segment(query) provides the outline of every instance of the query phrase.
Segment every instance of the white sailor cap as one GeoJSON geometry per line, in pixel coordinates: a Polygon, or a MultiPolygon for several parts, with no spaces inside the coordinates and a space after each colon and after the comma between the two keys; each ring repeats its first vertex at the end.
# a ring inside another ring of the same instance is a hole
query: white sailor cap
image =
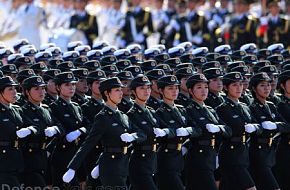
{"type": "Polygon", "coordinates": [[[187,41],[188,42],[183,42],[177,45],[178,46],[182,47],[186,50],[184,51],[189,51],[192,47],[193,46],[192,43],[187,41]]]}
{"type": "Polygon", "coordinates": [[[81,41],[71,41],[73,42],[69,42],[67,46],[67,48],[69,51],[74,50],[75,47],[83,45],[83,42],[81,41]]]}
{"type": "Polygon", "coordinates": [[[23,53],[25,49],[30,48],[31,48],[35,49],[36,53],[37,51],[34,45],[30,44],[26,45],[24,45],[20,47],[19,51],[23,54],[25,53],[23,53]]]}
{"type": "Polygon", "coordinates": [[[165,45],[161,44],[156,44],[158,45],[154,45],[149,48],[156,48],[160,49],[161,52],[165,52],[166,50],[166,49],[165,45]]]}
{"type": "Polygon", "coordinates": [[[31,55],[35,55],[37,52],[36,48],[32,47],[30,47],[22,49],[22,46],[21,48],[21,52],[24,56],[31,55]]]}
{"type": "Polygon", "coordinates": [[[49,52],[53,55],[60,55],[62,52],[60,47],[49,47],[51,48],[47,48],[45,51],[49,52]]]}
{"type": "Polygon", "coordinates": [[[103,47],[102,50],[103,55],[113,55],[113,54],[117,49],[117,47],[115,46],[105,46],[107,47],[103,47]]]}
{"type": "Polygon", "coordinates": [[[80,55],[78,51],[66,51],[68,52],[64,52],[62,58],[65,59],[76,58],[80,56],[80,55]]]}
{"type": "Polygon", "coordinates": [[[118,58],[123,58],[127,57],[131,55],[131,53],[129,49],[118,49],[120,50],[116,50],[114,53],[114,57],[115,56],[118,58]]]}
{"type": "Polygon", "coordinates": [[[209,51],[207,47],[199,47],[192,50],[192,55],[197,56],[197,57],[200,56],[205,56],[209,51]]]}
{"type": "Polygon", "coordinates": [[[92,50],[88,51],[86,55],[88,58],[91,57],[101,57],[103,54],[101,50],[92,50]]]}
{"type": "Polygon", "coordinates": [[[25,45],[29,44],[29,41],[28,40],[24,38],[25,39],[20,39],[16,41],[13,45],[13,48],[17,49],[22,46],[25,45]]]}
{"type": "Polygon", "coordinates": [[[173,58],[174,57],[182,55],[184,52],[185,54],[185,49],[183,47],[179,46],[175,47],[173,47],[168,50],[168,54],[171,55],[169,56],[173,58]]]}
{"type": "Polygon", "coordinates": [[[282,50],[284,50],[284,45],[281,43],[277,43],[273,44],[267,47],[267,49],[273,53],[281,53],[282,50]]]}
{"type": "Polygon", "coordinates": [[[126,49],[129,49],[131,53],[139,53],[142,49],[141,45],[139,44],[131,44],[127,46],[126,49]]]}
{"type": "Polygon", "coordinates": [[[255,43],[247,43],[249,44],[245,44],[240,47],[241,52],[242,51],[245,51],[247,53],[256,53],[257,51],[257,47],[255,43]]]}
{"type": "Polygon", "coordinates": [[[52,57],[52,54],[49,52],[45,51],[41,51],[41,52],[36,53],[34,56],[37,62],[41,60],[46,60],[52,57]]]}
{"type": "Polygon", "coordinates": [[[158,48],[149,48],[144,51],[144,55],[146,58],[153,57],[161,53],[160,49],[158,48]]]}
{"type": "Polygon", "coordinates": [[[109,43],[106,41],[96,41],[95,43],[94,41],[92,48],[98,50],[96,49],[101,49],[107,46],[109,46],[109,43]]]}
{"type": "Polygon", "coordinates": [[[221,45],[217,47],[214,49],[215,54],[216,53],[223,54],[227,54],[231,53],[232,50],[230,45],[221,45]]]}
{"type": "Polygon", "coordinates": [[[51,47],[56,47],[56,44],[54,43],[45,43],[47,44],[43,44],[41,45],[39,50],[41,51],[45,51],[47,49],[51,47]]]}
{"type": "Polygon", "coordinates": [[[12,63],[16,58],[20,57],[24,57],[24,55],[20,53],[16,53],[9,55],[7,59],[9,63],[10,61],[12,63]]]}
{"type": "Polygon", "coordinates": [[[82,45],[75,47],[74,50],[79,52],[81,54],[83,51],[85,53],[91,50],[91,47],[88,45],[82,45]]]}

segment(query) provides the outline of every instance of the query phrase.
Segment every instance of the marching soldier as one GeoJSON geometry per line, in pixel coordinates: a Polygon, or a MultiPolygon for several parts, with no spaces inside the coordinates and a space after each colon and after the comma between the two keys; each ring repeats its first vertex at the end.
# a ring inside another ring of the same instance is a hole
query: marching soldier
{"type": "Polygon", "coordinates": [[[73,101],[79,104],[80,106],[88,101],[89,101],[89,96],[86,95],[86,94],[88,91],[89,90],[86,77],[88,76],[88,70],[84,68],[81,68],[73,70],[73,74],[80,80],[76,83],[76,92],[72,99],[72,101],[73,101]]]}
{"type": "Polygon", "coordinates": [[[157,166],[157,156],[156,152],[157,142],[157,137],[155,133],[156,130],[162,130],[159,128],[159,121],[156,116],[155,111],[151,108],[146,106],[146,102],[150,95],[151,87],[151,83],[146,76],[138,76],[131,81],[130,88],[135,99],[134,105],[127,114],[129,119],[139,128],[145,133],[147,137],[145,142],[139,143],[133,143],[133,152],[131,155],[129,165],[129,177],[132,189],[145,190],[156,190],[158,189],[155,183],[154,184],[153,176],[156,172],[157,166]]]}
{"type": "Polygon", "coordinates": [[[138,142],[145,140],[143,134],[133,130],[134,125],[130,125],[127,116],[118,110],[117,105],[121,102],[122,96],[122,92],[121,88],[123,87],[121,81],[116,77],[104,80],[100,84],[100,91],[105,102],[104,108],[95,118],[94,123],[88,136],[74,157],[69,164],[67,172],[63,175],[63,180],[67,182],[71,181],[75,177],[75,172],[81,165],[87,155],[94,146],[96,146],[100,140],[104,148],[103,153],[100,157],[97,165],[92,172],[92,177],[96,177],[100,176],[101,183],[104,188],[108,187],[112,188],[119,187],[117,188],[127,189],[126,181],[128,174],[128,169],[129,159],[127,150],[130,143],[134,141],[138,142]]]}
{"type": "Polygon", "coordinates": [[[132,9],[127,12],[125,18],[125,23],[121,30],[121,34],[120,35],[126,42],[126,46],[132,43],[137,43],[143,46],[143,49],[147,49],[147,45],[146,38],[152,34],[154,30],[153,28],[152,17],[150,10],[147,8],[143,8],[140,6],[141,0],[133,0],[131,1],[132,5],[132,9]],[[143,32],[146,31],[148,32],[143,32]]]}
{"type": "Polygon", "coordinates": [[[289,47],[290,45],[290,41],[288,37],[290,33],[289,31],[290,27],[290,22],[289,18],[285,15],[281,15],[280,13],[279,0],[271,0],[267,1],[267,6],[269,10],[269,14],[266,18],[267,25],[267,29],[263,37],[264,41],[263,40],[264,46],[267,46],[276,43],[283,43],[285,47],[289,47]]]}
{"type": "Polygon", "coordinates": [[[131,82],[134,78],[131,72],[129,71],[122,71],[116,75],[121,81],[124,86],[124,88],[122,88],[123,93],[123,97],[121,102],[118,105],[118,109],[124,113],[126,113],[130,110],[133,105],[133,103],[131,97],[131,92],[129,87],[131,82]]]}
{"type": "Polygon", "coordinates": [[[232,136],[224,140],[220,148],[219,155],[219,160],[221,171],[221,180],[220,189],[235,189],[254,190],[256,189],[254,181],[251,176],[248,170],[249,162],[249,150],[247,142],[248,137],[252,133],[260,133],[259,126],[251,116],[250,108],[238,101],[241,96],[243,87],[242,83],[243,77],[239,72],[231,72],[223,75],[223,81],[225,89],[227,96],[222,104],[216,108],[218,115],[222,121],[224,121],[226,125],[230,127],[232,131],[232,136]]]}
{"type": "Polygon", "coordinates": [[[5,186],[9,188],[20,188],[20,182],[18,178],[19,173],[24,169],[24,161],[23,156],[21,151],[18,147],[18,141],[21,137],[21,133],[23,133],[18,130],[23,126],[23,121],[21,115],[21,110],[19,106],[13,105],[16,101],[16,88],[17,84],[13,81],[11,77],[4,77],[0,79],[0,106],[1,112],[0,119],[1,117],[0,140],[0,159],[1,163],[0,170],[0,183],[1,187],[5,188],[5,186]]]}
{"type": "Polygon", "coordinates": [[[182,152],[182,144],[187,138],[191,137],[195,137],[199,135],[201,131],[196,129],[192,126],[188,126],[187,116],[186,111],[183,106],[174,104],[174,101],[177,99],[179,90],[179,82],[174,75],[168,75],[160,78],[157,82],[158,89],[159,89],[163,99],[161,106],[157,109],[156,113],[159,118],[163,124],[160,125],[161,131],[156,132],[158,136],[165,137],[161,138],[160,147],[158,151],[157,163],[158,167],[157,172],[157,183],[160,190],[174,189],[177,190],[183,190],[184,186],[181,177],[181,173],[183,169],[184,162],[182,152]]]}
{"type": "Polygon", "coordinates": [[[60,70],[56,69],[51,69],[47,71],[43,74],[43,79],[47,84],[46,89],[46,93],[45,97],[43,101],[44,104],[49,105],[58,99],[58,94],[56,88],[56,86],[54,80],[53,80],[55,76],[61,72],[60,70]]]}
{"type": "Polygon", "coordinates": [[[83,31],[87,39],[88,45],[92,46],[94,39],[96,39],[98,35],[98,26],[96,18],[94,15],[92,15],[85,10],[85,8],[88,2],[88,0],[74,0],[74,5],[76,10],[75,14],[71,17],[70,24],[70,28],[75,28],[79,30],[83,31]]]}
{"type": "Polygon", "coordinates": [[[229,32],[230,36],[229,42],[232,48],[235,50],[239,49],[241,46],[247,43],[256,43],[257,38],[256,36],[257,20],[253,16],[248,14],[250,1],[248,0],[235,0],[234,5],[236,16],[234,17],[230,20],[230,28],[229,32]]]}
{"type": "Polygon", "coordinates": [[[20,141],[20,146],[23,153],[25,166],[24,170],[20,178],[22,183],[24,183],[25,187],[43,187],[43,188],[47,185],[45,179],[45,175],[49,167],[48,162],[46,149],[46,145],[51,137],[58,135],[61,135],[63,131],[60,125],[52,116],[49,108],[46,104],[41,104],[45,97],[45,88],[46,84],[40,76],[34,76],[26,79],[23,81],[24,94],[27,98],[27,102],[22,108],[23,112],[23,116],[22,116],[24,124],[23,128],[21,128],[22,132],[22,138],[20,141]]]}
{"type": "Polygon", "coordinates": [[[263,128],[263,132],[258,136],[251,136],[250,153],[250,167],[251,173],[255,182],[257,189],[267,189],[271,190],[276,189],[280,189],[277,181],[272,171],[272,168],[275,164],[276,151],[278,142],[277,133],[282,133],[290,131],[290,127],[279,114],[276,107],[272,102],[266,101],[270,93],[271,87],[271,80],[269,76],[264,71],[253,76],[250,81],[250,86],[254,100],[250,107],[252,115],[263,128]]]}
{"type": "Polygon", "coordinates": [[[225,137],[231,136],[231,131],[219,118],[216,113],[214,109],[210,107],[205,105],[204,101],[207,97],[208,93],[208,81],[203,74],[195,74],[187,79],[186,86],[188,87],[191,98],[191,103],[186,107],[189,119],[189,123],[192,123],[192,125],[202,130],[201,136],[194,138],[190,138],[190,146],[186,158],[185,162],[186,178],[186,189],[189,190],[198,189],[207,190],[205,189],[211,190],[218,189],[215,182],[214,172],[216,168],[216,158],[217,154],[216,145],[216,139],[222,136],[225,137]]]}
{"type": "MultiPolygon", "coordinates": [[[[52,178],[52,185],[56,187],[63,188],[64,186],[62,179],[62,176],[66,169],[66,167],[76,152],[79,146],[80,137],[84,134],[86,134],[86,129],[83,125],[83,118],[81,110],[77,103],[72,102],[71,99],[75,93],[76,85],[78,81],[71,72],[64,72],[56,75],[54,79],[59,96],[59,98],[53,103],[50,106],[52,114],[61,124],[65,131],[65,135],[55,139],[51,142],[56,144],[51,156],[52,178]]],[[[78,185],[77,179],[70,184],[74,185],[78,185]]],[[[84,179],[80,179],[80,181],[85,181],[85,177],[84,179]]],[[[84,175],[80,171],[80,175],[84,175]]]]}
{"type": "MultiPolygon", "coordinates": [[[[288,180],[290,176],[290,173],[288,169],[289,167],[289,161],[290,153],[289,149],[290,143],[289,145],[290,139],[290,134],[289,132],[282,135],[281,134],[281,139],[277,149],[276,156],[276,161],[275,172],[277,179],[278,182],[282,190],[283,189],[290,189],[290,185],[288,180]]],[[[279,114],[286,120],[288,125],[290,124],[290,119],[288,115],[288,114],[290,110],[290,96],[289,91],[290,93],[289,82],[290,76],[290,72],[289,70],[281,73],[278,79],[279,88],[281,93],[283,94],[281,98],[281,102],[279,103],[277,107],[279,114]]]]}
{"type": "MultiPolygon", "coordinates": [[[[106,77],[105,73],[101,70],[97,70],[90,73],[87,77],[87,79],[88,85],[91,91],[91,97],[89,101],[85,103],[81,106],[83,114],[84,119],[88,124],[87,129],[91,129],[95,117],[104,107],[104,102],[101,95],[99,87],[100,86],[100,82],[106,79],[106,77]]],[[[86,159],[85,164],[87,176],[87,183],[86,185],[92,189],[96,189],[96,187],[101,185],[99,179],[96,180],[91,177],[90,173],[95,166],[96,163],[102,151],[101,145],[100,141],[95,147],[96,148],[92,149],[86,159]]]]}

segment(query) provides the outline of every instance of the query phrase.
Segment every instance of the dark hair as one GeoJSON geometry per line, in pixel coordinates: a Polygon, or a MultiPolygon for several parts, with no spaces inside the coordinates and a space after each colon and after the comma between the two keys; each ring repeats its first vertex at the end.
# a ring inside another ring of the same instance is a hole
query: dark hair
{"type": "Polygon", "coordinates": [[[112,89],[108,90],[107,90],[102,92],[101,93],[102,98],[106,103],[108,100],[108,99],[106,95],[105,94],[106,91],[108,92],[106,93],[110,93],[112,89]]]}

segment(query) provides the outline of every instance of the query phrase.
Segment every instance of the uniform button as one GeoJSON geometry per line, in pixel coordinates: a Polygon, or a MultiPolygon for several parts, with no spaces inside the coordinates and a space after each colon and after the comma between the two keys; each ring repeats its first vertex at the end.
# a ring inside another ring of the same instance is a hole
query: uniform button
{"type": "Polygon", "coordinates": [[[290,141],[288,141],[289,146],[290,145],[290,141]]]}
{"type": "Polygon", "coordinates": [[[263,147],[260,145],[257,147],[260,149],[263,147]]]}
{"type": "Polygon", "coordinates": [[[229,147],[232,149],[234,149],[234,146],[229,147]]]}
{"type": "Polygon", "coordinates": [[[110,157],[114,159],[116,157],[113,155],[110,157]]]}
{"type": "Polygon", "coordinates": [[[78,124],[78,121],[76,121],[76,124],[78,124]]]}
{"type": "Polygon", "coordinates": [[[97,144],[96,148],[98,149],[99,147],[97,144]]]}
{"type": "MultiPolygon", "coordinates": [[[[153,141],[156,142],[156,138],[154,138],[153,141]]],[[[289,142],[290,144],[290,141],[289,142]]]]}
{"type": "Polygon", "coordinates": [[[32,149],[29,149],[29,152],[32,152],[32,149]]]}
{"type": "Polygon", "coordinates": [[[168,149],[165,149],[165,152],[168,152],[168,149]]]}
{"type": "Polygon", "coordinates": [[[18,125],[16,128],[17,129],[19,129],[18,125]]]}
{"type": "Polygon", "coordinates": [[[124,129],[125,132],[127,132],[127,129],[124,129]]]}
{"type": "Polygon", "coordinates": [[[4,153],[6,153],[6,150],[1,151],[4,153]]]}
{"type": "Polygon", "coordinates": [[[183,140],[182,136],[181,138],[180,136],[180,140],[183,140]]]}
{"type": "Polygon", "coordinates": [[[142,154],[142,157],[145,157],[145,154],[142,154]]]}
{"type": "Polygon", "coordinates": [[[204,151],[201,149],[198,151],[201,153],[204,151]]]}
{"type": "Polygon", "coordinates": [[[66,148],[65,144],[64,146],[63,144],[62,148],[66,148]]]}

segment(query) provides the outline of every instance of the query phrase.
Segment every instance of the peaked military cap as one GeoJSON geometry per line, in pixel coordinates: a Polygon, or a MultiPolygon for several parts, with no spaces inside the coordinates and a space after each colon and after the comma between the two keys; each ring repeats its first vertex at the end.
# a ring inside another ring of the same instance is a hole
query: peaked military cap
{"type": "Polygon", "coordinates": [[[82,55],[82,56],[79,57],[73,60],[73,64],[77,67],[83,66],[85,62],[86,63],[88,60],[88,58],[87,57],[82,55]]]}
{"type": "Polygon", "coordinates": [[[202,56],[200,57],[202,57],[206,56],[209,52],[208,48],[206,47],[199,47],[192,50],[192,55],[196,57],[202,56]]]}
{"type": "Polygon", "coordinates": [[[77,83],[78,81],[78,80],[74,75],[72,72],[64,72],[57,74],[54,78],[55,83],[58,85],[60,85],[64,83],[77,83]]]}
{"type": "Polygon", "coordinates": [[[243,57],[242,60],[243,61],[244,61],[246,65],[250,65],[253,64],[258,61],[258,59],[256,55],[247,55],[243,57]]]}
{"type": "Polygon", "coordinates": [[[88,51],[89,52],[91,49],[92,48],[88,45],[81,45],[76,47],[75,46],[74,50],[79,52],[80,55],[86,55],[88,51]]]}
{"type": "Polygon", "coordinates": [[[16,66],[18,68],[23,65],[29,66],[33,64],[34,64],[34,62],[31,58],[27,56],[22,56],[24,57],[19,57],[15,59],[14,63],[16,66]]]}
{"type": "Polygon", "coordinates": [[[192,65],[193,63],[194,67],[200,67],[207,62],[207,59],[203,57],[194,57],[192,60],[192,65]]]}
{"type": "Polygon", "coordinates": [[[257,73],[252,76],[250,80],[250,86],[252,87],[257,85],[261,82],[264,81],[269,82],[273,81],[271,79],[266,72],[259,72],[261,73],[257,73]]]}
{"type": "Polygon", "coordinates": [[[203,73],[206,77],[208,79],[218,78],[223,76],[223,73],[221,69],[217,68],[209,68],[211,69],[207,69],[203,71],[203,73]]]}
{"type": "Polygon", "coordinates": [[[269,76],[272,75],[278,75],[279,73],[276,67],[277,66],[271,65],[267,66],[265,66],[259,69],[258,72],[266,72],[269,76]]]}
{"type": "Polygon", "coordinates": [[[222,65],[226,65],[229,63],[227,62],[232,62],[232,60],[230,56],[228,55],[222,55],[218,56],[215,60],[217,61],[222,65]]]}
{"type": "Polygon", "coordinates": [[[177,45],[179,47],[183,47],[185,50],[185,52],[189,52],[192,48],[193,47],[192,43],[187,41],[188,42],[183,42],[177,45]]]}
{"type": "Polygon", "coordinates": [[[159,88],[163,88],[167,86],[174,85],[180,85],[180,84],[176,76],[172,75],[168,75],[163,77],[162,77],[158,79],[157,83],[157,87],[159,88]]]}
{"type": "Polygon", "coordinates": [[[134,66],[130,66],[124,69],[124,71],[130,71],[133,75],[135,77],[141,74],[144,74],[140,66],[138,66],[132,65],[134,66]]]}
{"type": "Polygon", "coordinates": [[[150,80],[156,80],[164,76],[166,76],[166,75],[163,69],[154,69],[152,70],[147,72],[146,75],[149,79],[150,80]]]}
{"type": "Polygon", "coordinates": [[[235,82],[238,82],[243,80],[243,77],[241,73],[239,72],[228,72],[230,73],[226,73],[223,77],[222,79],[223,83],[223,84],[227,85],[235,82]]]}
{"type": "Polygon", "coordinates": [[[18,73],[16,78],[19,83],[22,83],[24,79],[28,78],[32,76],[36,76],[35,72],[31,69],[25,69],[23,70],[18,73]]]}
{"type": "Polygon", "coordinates": [[[17,53],[13,54],[12,54],[8,56],[7,60],[8,64],[13,64],[16,59],[20,57],[23,57],[23,54],[17,53]]]}
{"type": "Polygon", "coordinates": [[[57,65],[57,69],[60,69],[62,72],[71,71],[77,68],[75,66],[73,63],[74,62],[69,61],[65,61],[57,65]]]}
{"type": "Polygon", "coordinates": [[[178,69],[175,73],[175,77],[176,76],[178,80],[180,80],[185,77],[189,77],[193,75],[195,72],[194,73],[193,69],[189,68],[180,68],[182,69],[178,69]]]}
{"type": "Polygon", "coordinates": [[[118,61],[116,57],[117,56],[112,55],[109,55],[102,57],[100,61],[101,66],[104,66],[114,64],[118,61]]]}
{"type": "Polygon", "coordinates": [[[100,50],[105,47],[110,45],[109,44],[109,43],[105,41],[96,41],[95,43],[94,41],[92,48],[95,50],[100,50]]]}
{"type": "Polygon", "coordinates": [[[232,72],[239,72],[243,75],[241,76],[251,76],[252,75],[249,70],[247,66],[238,66],[233,68],[229,71],[232,72]]]}
{"type": "Polygon", "coordinates": [[[205,70],[211,68],[221,68],[221,66],[219,62],[217,61],[209,61],[205,63],[201,66],[202,71],[203,70],[205,70]]]}
{"type": "Polygon", "coordinates": [[[114,75],[118,73],[119,73],[119,71],[117,67],[115,66],[117,65],[107,65],[105,66],[101,69],[105,72],[106,76],[114,75]]]}
{"type": "Polygon", "coordinates": [[[185,53],[185,49],[182,47],[176,46],[178,47],[173,47],[168,50],[168,53],[171,58],[178,57],[179,57],[185,53]]]}
{"type": "Polygon", "coordinates": [[[6,75],[7,74],[17,74],[18,72],[17,67],[13,64],[6,64],[5,66],[4,64],[1,68],[1,71],[4,72],[2,73],[6,75]]]}
{"type": "Polygon", "coordinates": [[[113,54],[118,60],[125,59],[131,55],[131,53],[129,49],[120,49],[116,50],[113,54]]]}
{"type": "Polygon", "coordinates": [[[245,44],[240,47],[240,50],[247,52],[245,53],[253,54],[257,53],[257,47],[255,43],[247,43],[249,44],[245,44]]]}
{"type": "Polygon", "coordinates": [[[105,92],[105,91],[113,89],[113,88],[124,87],[124,86],[121,82],[119,78],[115,77],[113,77],[108,79],[107,79],[100,82],[100,86],[99,89],[101,93],[105,92]]]}
{"type": "Polygon", "coordinates": [[[115,54],[114,53],[118,48],[114,46],[105,46],[107,47],[103,47],[102,50],[103,56],[111,55],[115,54]]]}
{"type": "Polygon", "coordinates": [[[87,81],[90,85],[91,84],[95,81],[101,81],[106,79],[106,75],[104,71],[100,70],[95,70],[97,71],[94,71],[90,73],[89,74],[87,77],[87,81]]]}
{"type": "Polygon", "coordinates": [[[86,79],[89,73],[87,69],[83,68],[80,68],[76,69],[72,71],[75,77],[77,77],[79,79],[86,79]]]}
{"type": "Polygon", "coordinates": [[[44,81],[42,77],[40,76],[32,76],[28,78],[27,78],[23,81],[23,85],[22,86],[26,89],[28,89],[34,87],[43,87],[47,85],[44,81]]]}
{"type": "Polygon", "coordinates": [[[146,72],[153,69],[157,66],[157,62],[154,60],[149,60],[145,61],[140,65],[142,70],[145,72],[146,72]]]}
{"type": "Polygon", "coordinates": [[[61,73],[62,72],[58,69],[51,69],[46,71],[45,71],[42,76],[45,82],[46,81],[47,81],[51,79],[55,79],[54,78],[56,75],[61,73]]]}
{"type": "Polygon", "coordinates": [[[116,65],[117,67],[120,71],[123,70],[127,67],[132,66],[131,61],[126,59],[122,60],[120,60],[116,62],[116,65]]]}
{"type": "Polygon", "coordinates": [[[36,63],[30,66],[30,69],[33,69],[36,74],[36,72],[47,71],[48,69],[48,68],[44,62],[39,62],[37,63],[36,63]]]}
{"type": "Polygon", "coordinates": [[[233,51],[231,55],[230,55],[232,60],[242,60],[242,56],[243,58],[246,54],[246,52],[242,50],[236,50],[234,51],[233,51]]]}
{"type": "Polygon", "coordinates": [[[75,47],[83,45],[83,42],[81,41],[72,41],[74,42],[69,42],[67,46],[67,50],[69,51],[73,51],[75,48],[75,47]]]}
{"type": "Polygon", "coordinates": [[[281,73],[280,74],[278,78],[278,83],[280,84],[285,82],[290,79],[290,70],[286,70],[281,73]]]}
{"type": "Polygon", "coordinates": [[[205,56],[206,60],[211,61],[215,61],[218,56],[220,56],[220,54],[219,53],[215,53],[211,52],[213,53],[209,53],[205,56]]]}
{"type": "Polygon", "coordinates": [[[142,75],[135,77],[131,82],[129,87],[131,88],[129,89],[135,89],[137,87],[147,85],[152,85],[152,84],[148,78],[147,76],[142,75]]]}
{"type": "Polygon", "coordinates": [[[240,66],[245,66],[245,63],[242,61],[235,61],[233,62],[229,62],[227,68],[228,71],[231,71],[232,68],[240,66]]]}
{"type": "MultiPolygon", "coordinates": [[[[194,58],[194,57],[191,53],[188,53],[184,54],[181,56],[179,58],[182,63],[192,63],[192,61],[194,58]]],[[[177,57],[176,59],[178,59],[177,57]]]]}
{"type": "Polygon", "coordinates": [[[80,67],[88,69],[90,71],[94,71],[101,68],[101,66],[99,62],[100,61],[95,60],[91,60],[86,62],[81,66],[80,67]]]}
{"type": "Polygon", "coordinates": [[[283,64],[281,63],[285,60],[284,59],[282,55],[273,55],[268,57],[267,56],[267,60],[271,62],[272,65],[276,65],[283,64]]]}
{"type": "Polygon", "coordinates": [[[57,66],[61,63],[65,61],[62,59],[56,58],[58,59],[52,59],[48,61],[48,66],[51,68],[57,68],[57,66]]]}
{"type": "Polygon", "coordinates": [[[231,49],[230,45],[219,45],[221,46],[217,46],[214,50],[215,53],[218,53],[223,55],[227,55],[232,53],[232,49],[231,49]]]}
{"type": "Polygon", "coordinates": [[[163,53],[156,55],[153,59],[158,63],[162,63],[170,58],[170,57],[168,53],[163,53]]]}
{"type": "Polygon", "coordinates": [[[13,80],[10,76],[8,76],[0,78],[0,88],[3,89],[7,87],[13,86],[17,86],[18,84],[14,81],[13,80]]]}
{"type": "Polygon", "coordinates": [[[134,78],[133,74],[129,71],[121,71],[123,72],[119,72],[116,76],[117,77],[121,80],[133,80],[134,78]]]}
{"type": "Polygon", "coordinates": [[[186,86],[187,88],[191,88],[196,84],[200,82],[202,82],[207,83],[208,81],[204,75],[200,73],[196,73],[194,74],[188,78],[186,82],[186,86]]]}
{"type": "Polygon", "coordinates": [[[173,71],[169,65],[167,64],[160,64],[156,66],[155,69],[160,69],[164,70],[165,73],[170,75],[174,72],[173,71]]]}
{"type": "Polygon", "coordinates": [[[37,62],[42,61],[46,61],[50,59],[52,56],[53,55],[49,52],[43,51],[41,52],[39,52],[34,55],[36,63],[37,62]]]}
{"type": "Polygon", "coordinates": [[[90,50],[86,55],[89,60],[100,60],[103,55],[102,51],[100,50],[90,50]]]}
{"type": "Polygon", "coordinates": [[[271,56],[271,51],[267,49],[260,49],[258,50],[256,56],[257,54],[258,59],[267,59],[267,57],[271,56]]]}

